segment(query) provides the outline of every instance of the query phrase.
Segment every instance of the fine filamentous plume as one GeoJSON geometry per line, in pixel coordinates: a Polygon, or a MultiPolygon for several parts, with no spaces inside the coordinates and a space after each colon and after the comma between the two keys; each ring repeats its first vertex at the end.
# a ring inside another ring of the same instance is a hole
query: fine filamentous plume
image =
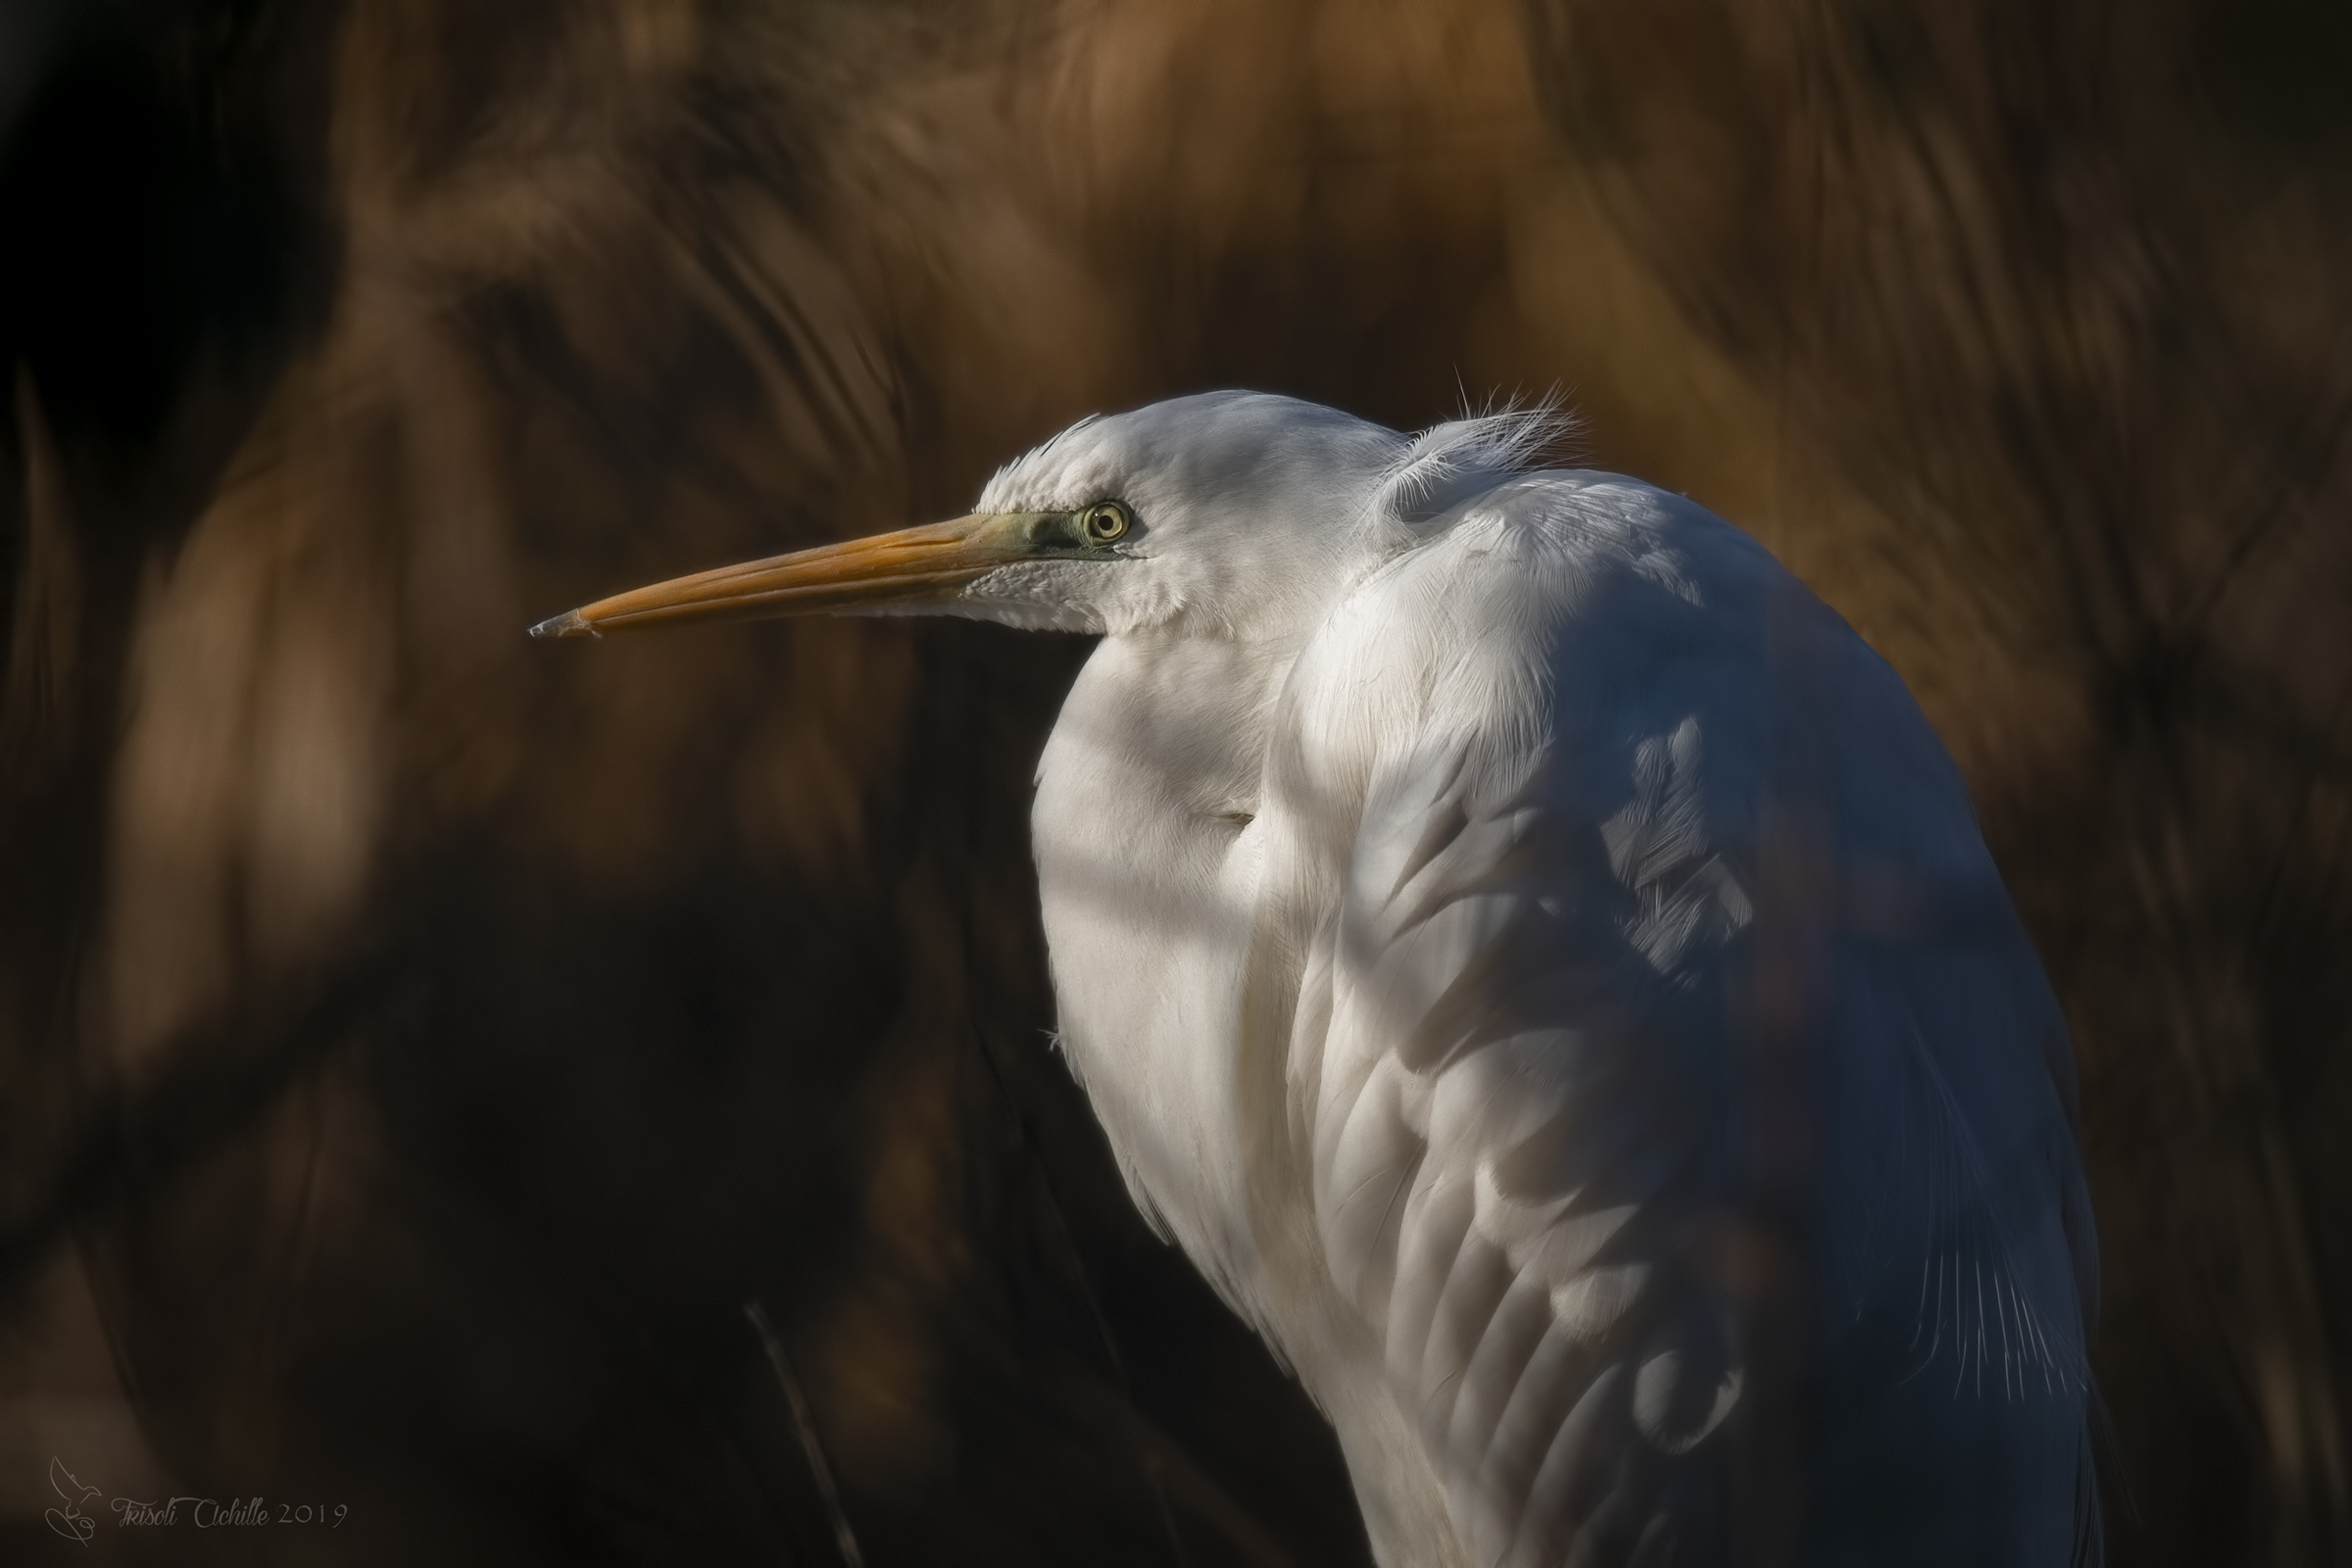
{"type": "Polygon", "coordinates": [[[1534,469],[1545,410],[1460,419],[1415,438],[1292,398],[1218,392],[1081,423],[995,475],[971,516],[661,582],[553,617],[535,635],[587,636],[713,617],[931,613],[1100,635],[1040,760],[1032,830],[1062,1041],[1142,1208],[1294,1370],[1338,1430],[1376,1556],[1391,1567],[1753,1561],[2057,1565],[2096,1558],[2100,1534],[2086,1425],[2097,1248],[2073,1132],[2076,1083],[2067,1033],[1946,753],[1893,671],[1756,542],[1688,500],[1607,472],[1534,469]]]}

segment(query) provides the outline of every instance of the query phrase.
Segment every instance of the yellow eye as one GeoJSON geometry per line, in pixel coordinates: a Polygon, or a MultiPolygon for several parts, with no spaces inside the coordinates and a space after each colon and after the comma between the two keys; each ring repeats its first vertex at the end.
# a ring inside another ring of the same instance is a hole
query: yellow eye
{"type": "Polygon", "coordinates": [[[1123,504],[1116,502],[1102,502],[1084,509],[1078,518],[1080,530],[1089,543],[1106,544],[1116,541],[1127,533],[1131,524],[1130,514],[1123,504]]]}

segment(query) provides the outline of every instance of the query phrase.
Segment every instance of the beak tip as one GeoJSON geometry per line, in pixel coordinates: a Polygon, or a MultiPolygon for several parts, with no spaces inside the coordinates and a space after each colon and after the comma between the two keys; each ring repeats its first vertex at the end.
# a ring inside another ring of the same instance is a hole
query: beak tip
{"type": "Polygon", "coordinates": [[[594,637],[599,635],[593,623],[575,609],[533,625],[528,634],[535,639],[574,638],[583,636],[594,637]]]}

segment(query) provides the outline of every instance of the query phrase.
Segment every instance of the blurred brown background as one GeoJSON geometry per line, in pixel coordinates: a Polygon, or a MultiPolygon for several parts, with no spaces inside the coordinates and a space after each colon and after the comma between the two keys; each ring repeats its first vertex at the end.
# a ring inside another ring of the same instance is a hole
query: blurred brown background
{"type": "Polygon", "coordinates": [[[531,620],[634,581],[961,511],[992,466],[1081,414],[1224,384],[1286,390],[1412,426],[1496,393],[1568,391],[1595,461],[1690,493],[1762,537],[1898,665],[1957,754],[2076,1026],[2108,1287],[2099,1335],[2117,1564],[2352,1562],[2352,11],[2311,0],[14,0],[0,15],[0,1557],[30,1562],[840,1563],[845,1520],[866,1563],[1351,1564],[1365,1553],[1334,1446],[1297,1391],[1135,1217],[1056,1058],[1025,844],[1028,770],[1084,644],[956,623],[796,623],[552,648],[522,638],[531,620]],[[347,1509],[341,1526],[51,1530],[53,1457],[102,1495],[252,1497],[347,1509]]]}

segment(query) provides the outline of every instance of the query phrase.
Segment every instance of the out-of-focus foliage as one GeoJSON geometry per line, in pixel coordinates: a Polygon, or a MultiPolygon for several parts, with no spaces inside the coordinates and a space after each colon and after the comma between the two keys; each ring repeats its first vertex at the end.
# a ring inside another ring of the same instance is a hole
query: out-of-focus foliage
{"type": "MultiPolygon", "coordinates": [[[[0,39],[0,356],[9,374],[0,827],[0,1545],[73,1553],[42,1522],[52,1449],[110,1495],[204,1492],[349,1504],[336,1532],[257,1531],[216,1553],[349,1562],[838,1560],[833,1520],[748,1302],[770,1320],[867,1562],[1347,1562],[1363,1554],[1337,1453],[1298,1393],[1136,1219],[1042,1031],[1051,1024],[1023,828],[1029,766],[1082,645],[948,623],[787,623],[572,649],[525,642],[530,620],[626,583],[962,510],[991,466],[1081,414],[1215,384],[1272,387],[1410,425],[1495,391],[1570,389],[1595,460],[1688,491],[1762,536],[1898,663],[1960,757],[2077,1026],[2108,1280],[2099,1361],[2116,1431],[2118,1562],[2322,1564],[2352,1551],[2346,1450],[2352,1078],[2347,1062],[2347,417],[2352,417],[2352,28],[2311,2],[1269,0],[128,0],[14,8],[0,39]]],[[[186,1561],[194,1535],[107,1525],[89,1550],[186,1561]]]]}

